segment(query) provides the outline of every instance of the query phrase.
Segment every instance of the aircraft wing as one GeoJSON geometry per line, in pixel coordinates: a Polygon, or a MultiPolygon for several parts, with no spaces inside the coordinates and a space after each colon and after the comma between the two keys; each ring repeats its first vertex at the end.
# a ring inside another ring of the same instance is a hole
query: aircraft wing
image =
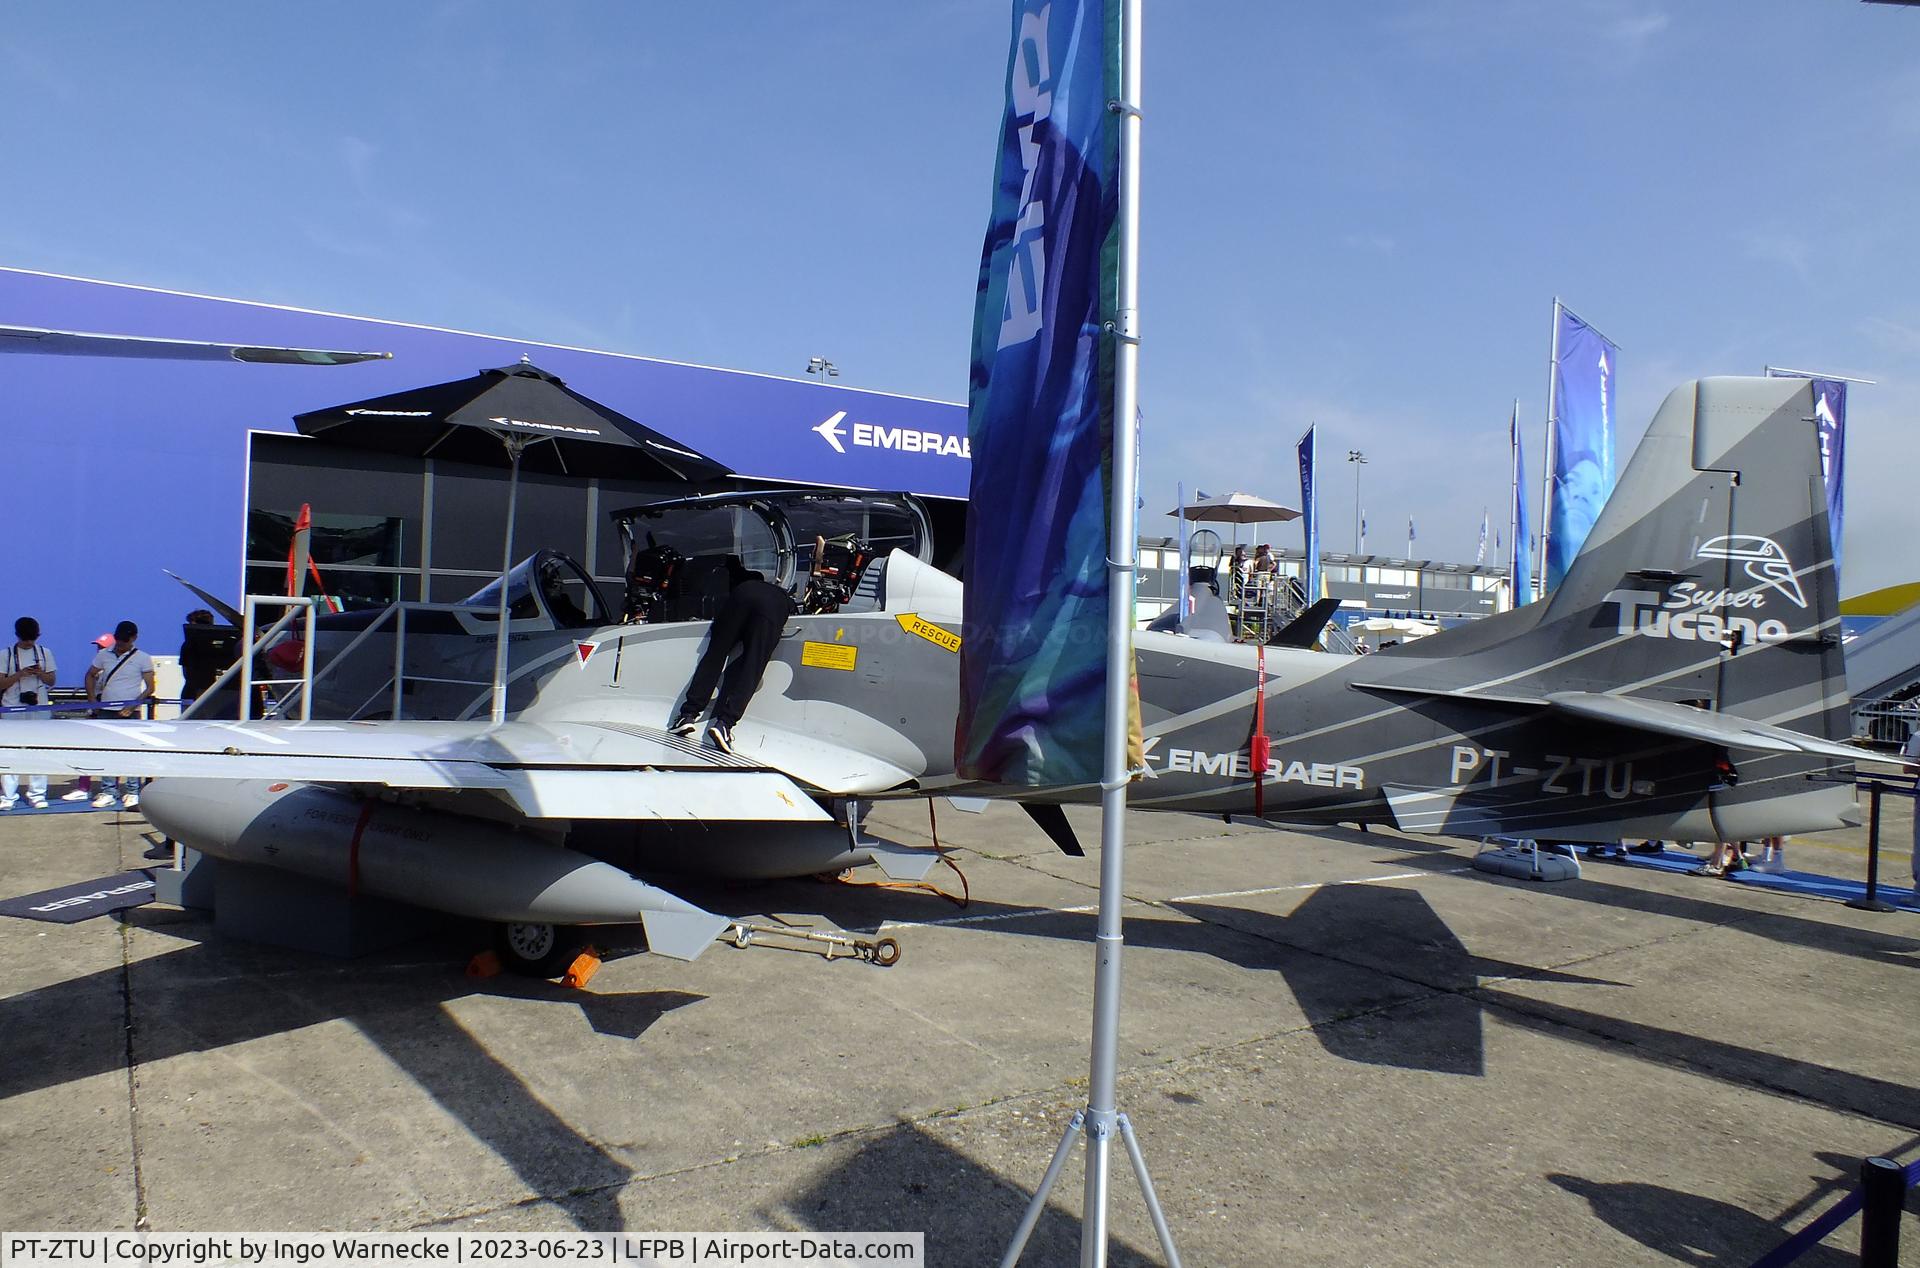
{"type": "Polygon", "coordinates": [[[1545,709],[1570,717],[1725,747],[1784,753],[1798,753],[1855,762],[1869,756],[1882,760],[1905,760],[1869,753],[1860,747],[1729,714],[1668,701],[1579,691],[1550,692],[1543,695],[1522,695],[1389,682],[1354,683],[1360,689],[1485,704],[1502,708],[1545,709]]]}
{"type": "Polygon", "coordinates": [[[445,791],[473,790],[494,794],[530,818],[828,821],[831,817],[787,773],[746,758],[707,749],[657,728],[594,722],[258,722],[87,720],[10,721],[0,733],[0,773],[248,779],[445,791]]]}

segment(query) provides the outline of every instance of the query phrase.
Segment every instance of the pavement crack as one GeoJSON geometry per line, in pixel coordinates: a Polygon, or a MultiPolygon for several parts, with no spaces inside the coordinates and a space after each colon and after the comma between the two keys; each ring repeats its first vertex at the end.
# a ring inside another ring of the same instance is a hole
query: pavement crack
{"type": "Polygon", "coordinates": [[[122,1000],[124,1057],[126,1071],[129,1142],[135,1202],[133,1227],[137,1231],[146,1231],[150,1227],[140,1132],[139,1082],[136,1049],[136,1025],[131,976],[133,959],[131,926],[122,920],[119,925],[120,947],[120,980],[122,1000]]]}

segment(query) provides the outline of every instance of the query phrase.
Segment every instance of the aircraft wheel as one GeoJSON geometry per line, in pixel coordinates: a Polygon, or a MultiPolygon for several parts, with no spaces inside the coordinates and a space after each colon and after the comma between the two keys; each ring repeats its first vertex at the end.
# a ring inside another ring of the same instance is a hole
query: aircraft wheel
{"type": "Polygon", "coordinates": [[[501,923],[496,929],[496,948],[504,966],[510,971],[527,976],[550,978],[560,974],[577,953],[576,944],[552,924],[527,922],[501,923]]]}

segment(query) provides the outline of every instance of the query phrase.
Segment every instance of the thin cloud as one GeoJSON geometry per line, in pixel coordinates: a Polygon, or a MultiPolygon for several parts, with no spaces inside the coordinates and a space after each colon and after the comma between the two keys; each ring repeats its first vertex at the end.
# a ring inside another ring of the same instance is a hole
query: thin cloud
{"type": "Polygon", "coordinates": [[[1920,357],[1920,329],[1882,317],[1867,317],[1858,324],[1861,332],[1878,344],[1890,351],[1904,355],[1920,357]]]}
{"type": "Polygon", "coordinates": [[[1810,280],[1810,251],[1806,242],[1797,236],[1783,231],[1771,230],[1749,231],[1741,236],[1742,248],[1749,258],[1789,269],[1803,281],[1810,280]]]}

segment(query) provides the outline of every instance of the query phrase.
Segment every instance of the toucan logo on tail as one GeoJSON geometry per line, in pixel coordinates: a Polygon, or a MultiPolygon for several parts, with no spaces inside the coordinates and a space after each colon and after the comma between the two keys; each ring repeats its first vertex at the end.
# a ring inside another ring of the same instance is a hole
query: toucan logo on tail
{"type": "Polygon", "coordinates": [[[1747,577],[1784,596],[1804,610],[1807,606],[1803,590],[1787,552],[1771,538],[1747,534],[1729,534],[1713,538],[1702,545],[1696,553],[1699,558],[1742,562],[1747,577]]]}

